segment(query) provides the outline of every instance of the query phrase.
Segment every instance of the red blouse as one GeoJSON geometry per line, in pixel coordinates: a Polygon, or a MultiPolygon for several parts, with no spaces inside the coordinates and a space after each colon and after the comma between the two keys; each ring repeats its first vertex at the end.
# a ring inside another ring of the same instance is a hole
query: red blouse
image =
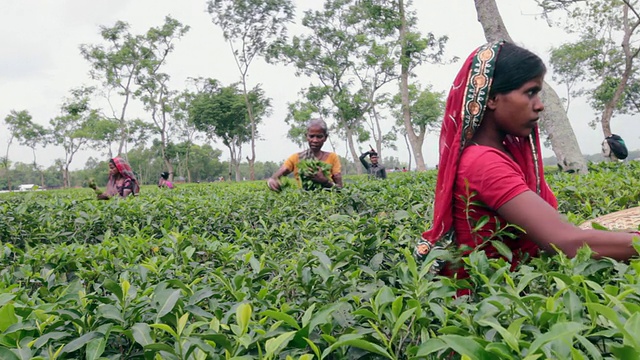
{"type": "MultiPolygon", "coordinates": [[[[512,227],[507,227],[509,223],[495,211],[503,205],[518,195],[527,191],[537,191],[526,184],[535,184],[535,181],[527,181],[525,174],[517,163],[508,155],[494,148],[480,145],[471,145],[464,150],[461,156],[454,185],[453,222],[457,244],[463,248],[463,254],[469,254],[473,248],[480,246],[486,239],[502,241],[510,248],[513,254],[512,270],[523,257],[536,256],[539,250],[538,246],[520,231],[512,227]],[[516,236],[512,239],[507,236],[500,236],[501,229],[516,236]],[[488,216],[488,221],[481,226],[480,221],[484,216],[488,216]]],[[[469,277],[462,267],[455,271],[446,266],[442,274],[450,276],[457,274],[459,278],[469,277]]],[[[488,242],[482,246],[488,257],[494,258],[500,257],[500,253],[488,242]]],[[[553,208],[557,208],[557,203],[552,203],[553,208]]]]}

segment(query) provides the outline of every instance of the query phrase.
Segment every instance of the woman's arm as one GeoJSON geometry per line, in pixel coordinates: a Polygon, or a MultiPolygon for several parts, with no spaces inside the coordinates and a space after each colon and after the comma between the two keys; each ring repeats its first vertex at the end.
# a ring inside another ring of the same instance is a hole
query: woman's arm
{"type": "Polygon", "coordinates": [[[344,187],[343,186],[342,176],[341,173],[337,173],[332,175],[333,179],[334,182],[336,187],[340,188],[344,187]]]}
{"type": "Polygon", "coordinates": [[[528,237],[546,251],[553,251],[552,244],[570,257],[574,256],[579,248],[586,244],[596,253],[596,257],[608,257],[618,260],[626,260],[638,254],[632,245],[634,234],[621,232],[594,230],[583,230],[563,219],[559,213],[539,196],[530,190],[515,196],[496,211],[507,221],[520,227],[526,231],[528,237]]]}
{"type": "Polygon", "coordinates": [[[283,176],[285,176],[291,173],[291,170],[284,165],[283,165],[267,180],[267,184],[270,189],[274,191],[279,191],[280,189],[280,185],[279,178],[283,176]]]}

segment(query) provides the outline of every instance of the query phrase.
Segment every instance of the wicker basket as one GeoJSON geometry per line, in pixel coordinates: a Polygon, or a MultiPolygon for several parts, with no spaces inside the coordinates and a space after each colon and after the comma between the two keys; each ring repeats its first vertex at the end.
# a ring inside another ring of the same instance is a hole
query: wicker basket
{"type": "Polygon", "coordinates": [[[628,209],[619,211],[595,218],[587,221],[579,225],[580,228],[585,229],[591,229],[593,221],[611,230],[624,230],[637,231],[640,224],[640,206],[628,209]]]}

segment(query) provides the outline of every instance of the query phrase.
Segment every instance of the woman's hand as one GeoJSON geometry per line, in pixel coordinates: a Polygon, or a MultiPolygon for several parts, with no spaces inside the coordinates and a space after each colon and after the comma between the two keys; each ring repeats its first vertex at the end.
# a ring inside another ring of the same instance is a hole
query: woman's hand
{"type": "Polygon", "coordinates": [[[323,169],[318,168],[318,172],[309,180],[311,180],[316,183],[320,184],[324,186],[329,187],[331,186],[331,182],[324,174],[322,170],[323,169]]]}
{"type": "Polygon", "coordinates": [[[109,196],[104,193],[97,195],[97,199],[100,200],[108,200],[109,198],[109,196]]]}
{"type": "Polygon", "coordinates": [[[270,189],[274,191],[280,191],[280,184],[279,180],[272,177],[271,177],[267,179],[267,184],[270,189]]]}

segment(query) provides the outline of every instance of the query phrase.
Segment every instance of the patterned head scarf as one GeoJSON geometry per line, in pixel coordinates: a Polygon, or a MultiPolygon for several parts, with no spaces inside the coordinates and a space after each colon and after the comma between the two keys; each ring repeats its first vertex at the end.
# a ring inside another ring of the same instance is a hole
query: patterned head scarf
{"type": "MultiPolygon", "coordinates": [[[[455,241],[455,235],[453,231],[453,190],[460,157],[466,145],[472,138],[482,121],[492,85],[496,60],[504,40],[483,45],[477,49],[467,58],[455,79],[448,96],[440,136],[439,146],[440,150],[439,166],[435,193],[434,216],[431,229],[423,233],[421,239],[415,249],[417,257],[425,256],[435,246],[446,246],[455,241]]],[[[536,126],[527,138],[508,135],[505,140],[505,146],[525,173],[530,188],[535,189],[541,197],[555,208],[557,208],[557,201],[544,179],[542,162],[539,161],[540,147],[538,126],[536,126]]]]}
{"type": "Polygon", "coordinates": [[[112,160],[118,170],[119,173],[124,177],[131,180],[133,184],[133,194],[136,195],[139,193],[140,189],[138,181],[130,166],[123,158],[119,157],[114,157],[112,160]]]}

